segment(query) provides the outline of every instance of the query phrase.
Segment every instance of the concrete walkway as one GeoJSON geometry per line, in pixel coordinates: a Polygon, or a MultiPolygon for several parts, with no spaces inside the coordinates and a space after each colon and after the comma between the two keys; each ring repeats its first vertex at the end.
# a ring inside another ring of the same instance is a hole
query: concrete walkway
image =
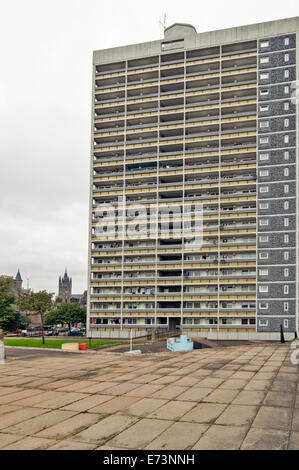
{"type": "Polygon", "coordinates": [[[298,377],[299,367],[290,363],[290,345],[266,344],[197,350],[191,353],[165,353],[132,357],[107,353],[57,356],[50,353],[21,359],[8,357],[5,365],[0,365],[0,449],[79,449],[153,449],[157,450],[234,449],[299,449],[299,400],[298,377]]]}

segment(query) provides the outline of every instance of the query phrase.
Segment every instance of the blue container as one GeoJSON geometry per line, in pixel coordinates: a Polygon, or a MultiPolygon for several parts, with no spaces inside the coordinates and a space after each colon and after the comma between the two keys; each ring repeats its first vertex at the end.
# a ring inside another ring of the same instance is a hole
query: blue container
{"type": "Polygon", "coordinates": [[[194,343],[192,338],[190,338],[186,335],[182,335],[178,338],[171,338],[167,339],[167,348],[168,350],[177,352],[178,351],[192,351],[194,348],[194,343]]]}

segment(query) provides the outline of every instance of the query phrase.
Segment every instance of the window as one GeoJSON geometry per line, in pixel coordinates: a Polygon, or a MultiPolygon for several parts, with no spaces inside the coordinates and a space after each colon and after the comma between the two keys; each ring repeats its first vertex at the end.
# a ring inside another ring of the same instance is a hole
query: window
{"type": "Polygon", "coordinates": [[[269,126],[269,121],[261,121],[260,124],[260,128],[268,128],[269,126]]]}
{"type": "Polygon", "coordinates": [[[285,295],[289,294],[289,286],[288,285],[284,285],[284,293],[285,295]]]}
{"type": "Polygon", "coordinates": [[[261,320],[260,318],[259,322],[259,326],[268,326],[268,320],[261,320]]]}
{"type": "Polygon", "coordinates": [[[269,93],[269,89],[261,89],[260,92],[261,95],[268,95],[269,93]]]}
{"type": "Polygon", "coordinates": [[[289,103],[287,102],[285,103],[284,104],[284,109],[285,111],[289,110],[289,103]]]}
{"type": "Polygon", "coordinates": [[[289,78],[289,70],[285,70],[284,72],[284,76],[285,78],[289,78]]]}
{"type": "Polygon", "coordinates": [[[269,187],[267,186],[261,186],[260,189],[260,193],[268,193],[269,189],[269,187]]]}
{"type": "Polygon", "coordinates": [[[269,239],[269,237],[267,236],[260,236],[259,239],[260,243],[268,243],[269,239]]]}
{"type": "Polygon", "coordinates": [[[268,253],[264,252],[262,252],[259,254],[259,258],[262,259],[268,259],[268,253]]]}
{"type": "Polygon", "coordinates": [[[285,151],[284,154],[284,158],[285,160],[289,160],[289,151],[285,151]]]}
{"type": "Polygon", "coordinates": [[[261,177],[265,177],[269,176],[269,170],[260,170],[260,173],[259,173],[261,177]]]}
{"type": "Polygon", "coordinates": [[[284,193],[289,193],[289,185],[284,185],[284,193]]]}
{"type": "Polygon", "coordinates": [[[267,137],[261,137],[260,140],[260,144],[265,144],[269,143],[269,138],[267,137]]]}
{"type": "Polygon", "coordinates": [[[268,309],[268,303],[259,303],[259,308],[262,309],[268,309]]]}
{"type": "Polygon", "coordinates": [[[284,44],[285,46],[289,46],[290,42],[289,37],[286,37],[284,40],[284,44]]]}
{"type": "Polygon", "coordinates": [[[287,143],[285,144],[289,143],[289,137],[290,136],[286,135],[284,137],[284,143],[287,143]]]}
{"type": "Polygon", "coordinates": [[[264,209],[268,209],[269,207],[269,203],[263,203],[265,202],[259,204],[259,208],[263,210],[264,209]]]}
{"type": "Polygon", "coordinates": [[[261,41],[260,46],[261,48],[265,48],[269,47],[269,41],[261,41]]]}
{"type": "Polygon", "coordinates": [[[260,269],[259,272],[260,276],[268,276],[269,272],[269,270],[267,269],[260,269]]]}
{"type": "Polygon", "coordinates": [[[232,309],[233,305],[231,302],[222,302],[222,308],[226,309],[230,309],[228,308],[232,309]]]}
{"type": "Polygon", "coordinates": [[[288,311],[289,309],[289,303],[288,302],[284,302],[284,311],[288,311]]]}
{"type": "Polygon", "coordinates": [[[289,201],[285,201],[284,204],[284,210],[288,210],[289,208],[289,201]]]}
{"type": "Polygon", "coordinates": [[[284,243],[289,243],[289,236],[290,235],[286,234],[284,236],[284,243]]]}
{"type": "Polygon", "coordinates": [[[285,168],[284,171],[284,176],[287,177],[289,176],[289,168],[285,168]]]}
{"type": "Polygon", "coordinates": [[[284,218],[284,227],[288,227],[289,225],[289,218],[284,218]]]}
{"type": "Polygon", "coordinates": [[[289,252],[287,251],[285,252],[284,253],[284,260],[289,260],[289,252]]]}
{"type": "Polygon", "coordinates": [[[289,127],[289,119],[285,119],[284,121],[284,125],[285,127],[289,127]]]}
{"type": "Polygon", "coordinates": [[[260,219],[260,226],[268,226],[269,224],[269,220],[267,219],[260,219]]]}
{"type": "Polygon", "coordinates": [[[270,78],[269,77],[269,73],[261,73],[260,76],[261,81],[262,80],[270,78]]]}
{"type": "Polygon", "coordinates": [[[263,286],[259,286],[259,292],[262,293],[268,293],[268,286],[266,285],[261,285],[263,286]]]}
{"type": "Polygon", "coordinates": [[[284,271],[284,277],[289,277],[289,268],[285,268],[284,271]]]}
{"type": "Polygon", "coordinates": [[[260,154],[260,159],[261,161],[265,161],[269,160],[269,153],[263,153],[265,154],[260,154]]]}
{"type": "Polygon", "coordinates": [[[285,94],[289,94],[289,86],[285,86],[284,88],[284,92],[285,94]]]}
{"type": "Polygon", "coordinates": [[[260,63],[263,64],[269,63],[269,57],[265,56],[266,57],[261,57],[260,59],[260,63]]]}
{"type": "Polygon", "coordinates": [[[288,328],[289,326],[289,321],[286,319],[284,319],[284,328],[288,328]]]}
{"type": "Polygon", "coordinates": [[[265,112],[269,111],[269,105],[262,105],[261,104],[260,109],[261,112],[265,112]]]}
{"type": "Polygon", "coordinates": [[[289,54],[288,53],[284,55],[284,60],[285,62],[289,62],[289,54]]]}

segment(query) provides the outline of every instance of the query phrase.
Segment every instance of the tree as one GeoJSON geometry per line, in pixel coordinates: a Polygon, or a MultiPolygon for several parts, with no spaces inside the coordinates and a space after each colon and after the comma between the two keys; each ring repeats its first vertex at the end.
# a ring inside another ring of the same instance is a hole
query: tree
{"type": "Polygon", "coordinates": [[[20,314],[16,309],[14,305],[15,299],[15,295],[13,289],[13,279],[10,277],[1,277],[0,280],[0,328],[5,332],[11,331],[16,328],[16,326],[20,320],[20,314]]]}
{"type": "Polygon", "coordinates": [[[42,342],[44,345],[44,318],[47,313],[52,307],[52,301],[53,293],[49,293],[44,290],[39,292],[25,292],[21,294],[18,303],[20,309],[23,310],[28,311],[33,314],[39,315],[41,320],[42,334],[42,342]]]}
{"type": "Polygon", "coordinates": [[[86,309],[75,303],[62,303],[57,310],[53,310],[49,312],[46,316],[45,320],[47,324],[51,324],[51,325],[59,323],[64,323],[68,324],[68,328],[70,332],[73,323],[86,322],[86,309]]]}
{"type": "Polygon", "coordinates": [[[44,320],[45,325],[53,326],[59,323],[62,323],[58,310],[52,310],[48,312],[45,317],[44,320]]]}

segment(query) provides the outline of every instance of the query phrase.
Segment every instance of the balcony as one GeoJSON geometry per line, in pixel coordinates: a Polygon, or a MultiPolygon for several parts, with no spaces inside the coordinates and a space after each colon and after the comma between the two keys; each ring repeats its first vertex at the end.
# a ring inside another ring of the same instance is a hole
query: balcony
{"type": "Polygon", "coordinates": [[[162,330],[168,329],[168,325],[166,324],[115,324],[90,324],[90,328],[93,329],[110,329],[108,328],[115,329],[121,329],[119,328],[128,329],[164,329],[162,330]]]}

